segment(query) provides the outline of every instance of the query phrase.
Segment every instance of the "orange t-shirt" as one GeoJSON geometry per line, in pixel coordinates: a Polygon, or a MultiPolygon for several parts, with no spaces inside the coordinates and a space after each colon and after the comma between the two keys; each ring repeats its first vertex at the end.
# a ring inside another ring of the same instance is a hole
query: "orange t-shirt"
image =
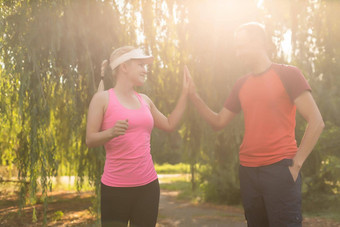
{"type": "Polygon", "coordinates": [[[244,112],[245,130],[243,141],[240,147],[239,157],[241,165],[249,167],[257,167],[272,164],[286,158],[290,159],[294,157],[297,151],[297,144],[295,138],[295,121],[296,107],[293,101],[306,90],[311,91],[311,89],[303,75],[296,67],[276,64],[272,64],[271,67],[264,72],[256,75],[252,74],[247,75],[239,79],[236,83],[231,93],[223,106],[236,114],[242,110],[244,112]]]}

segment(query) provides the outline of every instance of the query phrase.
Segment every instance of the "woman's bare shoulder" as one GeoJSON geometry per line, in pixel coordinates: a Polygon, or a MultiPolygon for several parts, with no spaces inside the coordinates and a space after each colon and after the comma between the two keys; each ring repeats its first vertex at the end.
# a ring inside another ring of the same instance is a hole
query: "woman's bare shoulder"
{"type": "Polygon", "coordinates": [[[151,106],[153,103],[151,99],[145,94],[141,93],[138,94],[146,101],[149,106],[151,106]]]}
{"type": "Polygon", "coordinates": [[[91,101],[92,102],[96,103],[98,105],[102,105],[106,106],[108,102],[109,98],[109,93],[106,89],[106,91],[101,91],[94,94],[91,101]]]}

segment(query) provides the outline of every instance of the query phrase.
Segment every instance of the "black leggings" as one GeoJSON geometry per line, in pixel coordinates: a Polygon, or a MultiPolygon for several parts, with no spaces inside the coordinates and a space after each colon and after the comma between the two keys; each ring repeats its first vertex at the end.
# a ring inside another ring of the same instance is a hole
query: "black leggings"
{"type": "Polygon", "coordinates": [[[130,220],[130,226],[147,227],[155,226],[157,221],[159,201],[160,191],[158,179],[146,185],[137,187],[113,187],[107,186],[101,183],[101,218],[102,226],[122,226],[126,227],[129,220],[130,220]]]}

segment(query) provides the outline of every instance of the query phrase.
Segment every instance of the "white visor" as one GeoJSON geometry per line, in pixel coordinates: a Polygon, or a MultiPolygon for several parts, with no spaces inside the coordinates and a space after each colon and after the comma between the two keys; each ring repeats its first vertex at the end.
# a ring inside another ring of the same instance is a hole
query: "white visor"
{"type": "Polygon", "coordinates": [[[153,59],[154,59],[153,56],[149,56],[145,55],[141,49],[133,49],[133,50],[129,52],[122,55],[110,63],[110,66],[113,71],[117,66],[118,66],[123,63],[131,59],[143,59],[146,65],[152,63],[153,59]]]}

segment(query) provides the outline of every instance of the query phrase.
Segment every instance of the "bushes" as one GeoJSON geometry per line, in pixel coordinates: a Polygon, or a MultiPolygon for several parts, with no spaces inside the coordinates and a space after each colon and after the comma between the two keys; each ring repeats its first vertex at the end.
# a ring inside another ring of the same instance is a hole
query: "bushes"
{"type": "Polygon", "coordinates": [[[240,204],[240,194],[239,183],[238,179],[237,168],[224,165],[220,167],[216,165],[208,168],[204,171],[200,172],[201,180],[200,188],[204,196],[204,200],[206,201],[218,203],[225,203],[231,205],[240,204]]]}

